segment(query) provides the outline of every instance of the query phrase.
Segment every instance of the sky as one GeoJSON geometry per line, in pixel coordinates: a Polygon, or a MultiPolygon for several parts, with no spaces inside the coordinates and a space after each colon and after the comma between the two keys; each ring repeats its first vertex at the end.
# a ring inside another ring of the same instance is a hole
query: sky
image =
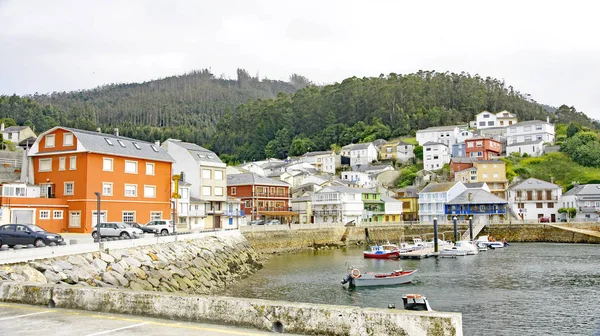
{"type": "Polygon", "coordinates": [[[243,68],[263,78],[287,80],[290,74],[298,73],[319,84],[333,83],[352,76],[375,76],[392,73],[411,73],[421,70],[465,72],[498,78],[541,103],[556,106],[566,104],[586,113],[593,118],[600,119],[600,22],[597,15],[600,6],[591,1],[434,1],[375,0],[371,1],[281,1],[200,1],[109,0],[97,1],[73,0],[0,0],[0,94],[28,94],[87,89],[110,83],[140,82],[183,73],[195,69],[210,68],[213,74],[236,78],[236,68],[243,68]]]}

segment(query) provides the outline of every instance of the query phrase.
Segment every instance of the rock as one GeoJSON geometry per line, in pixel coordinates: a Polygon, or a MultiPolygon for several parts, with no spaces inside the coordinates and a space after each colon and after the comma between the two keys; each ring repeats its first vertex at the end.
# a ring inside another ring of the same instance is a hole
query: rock
{"type": "Polygon", "coordinates": [[[122,260],[117,263],[125,270],[129,269],[131,267],[126,261],[122,260]]]}
{"type": "Polygon", "coordinates": [[[109,267],[112,267],[113,270],[121,275],[124,275],[125,273],[125,269],[118,263],[114,263],[109,267]]]}
{"type": "Polygon", "coordinates": [[[81,267],[75,267],[72,271],[74,275],[78,277],[81,280],[86,281],[90,279],[97,274],[95,270],[96,269],[81,267]]]}
{"type": "Polygon", "coordinates": [[[72,270],[65,270],[62,272],[65,276],[65,279],[62,279],[63,282],[70,284],[74,284],[78,282],[79,280],[79,278],[74,273],[72,270]]]}
{"type": "Polygon", "coordinates": [[[167,267],[168,263],[165,262],[161,260],[158,260],[153,263],[156,269],[165,269],[163,268],[167,267]]]}
{"type": "Polygon", "coordinates": [[[160,283],[161,283],[159,279],[152,277],[150,277],[146,280],[154,287],[159,287],[160,283]]]}
{"type": "Polygon", "coordinates": [[[185,276],[182,270],[175,266],[171,265],[170,267],[169,265],[169,270],[174,274],[176,274],[182,277],[185,276]]]}
{"type": "Polygon", "coordinates": [[[96,279],[94,279],[93,282],[96,286],[101,287],[106,287],[111,288],[116,287],[112,285],[96,279]]]}
{"type": "Polygon", "coordinates": [[[135,282],[131,282],[129,288],[135,291],[142,291],[145,289],[143,288],[139,284],[135,282]]]}
{"type": "Polygon", "coordinates": [[[147,254],[152,260],[153,261],[158,261],[159,259],[156,254],[155,254],[152,252],[148,252],[147,254]]]}
{"type": "Polygon", "coordinates": [[[49,265],[44,263],[32,261],[33,262],[29,262],[29,265],[37,270],[41,272],[44,272],[49,269],[51,269],[53,268],[49,265]]]}
{"type": "Polygon", "coordinates": [[[11,273],[8,275],[8,279],[12,281],[19,282],[25,282],[25,277],[23,275],[15,273],[11,273]]]}
{"type": "Polygon", "coordinates": [[[138,267],[138,269],[142,265],[140,261],[134,258],[130,257],[127,257],[123,259],[128,265],[134,267],[138,267]]]}
{"type": "Polygon", "coordinates": [[[100,259],[107,263],[113,263],[115,260],[115,258],[109,254],[105,254],[107,253],[100,252],[100,259]]]}
{"type": "Polygon", "coordinates": [[[21,274],[24,278],[26,282],[31,283],[42,284],[46,284],[47,280],[43,274],[39,271],[32,267],[28,266],[24,266],[20,271],[21,274]]]}
{"type": "Polygon", "coordinates": [[[67,261],[63,260],[58,260],[60,261],[56,261],[55,264],[56,265],[60,266],[63,270],[71,270],[73,268],[72,264],[67,261]]]}
{"type": "Polygon", "coordinates": [[[80,266],[85,266],[89,267],[91,261],[88,261],[87,259],[80,255],[71,255],[73,256],[69,256],[69,258],[67,260],[70,264],[80,266]]]}
{"type": "Polygon", "coordinates": [[[63,269],[60,265],[55,263],[51,265],[53,271],[59,273],[57,272],[62,272],[63,270],[63,269]]]}
{"type": "Polygon", "coordinates": [[[158,271],[165,280],[171,279],[173,276],[173,275],[170,271],[162,269],[158,271]]]}
{"type": "Polygon", "coordinates": [[[93,263],[92,264],[99,272],[103,272],[106,271],[107,265],[107,263],[100,259],[94,259],[93,263]]]}
{"type": "Polygon", "coordinates": [[[131,287],[131,283],[135,283],[142,287],[144,290],[148,291],[152,291],[154,290],[153,285],[148,282],[149,281],[140,280],[136,280],[130,283],[130,285],[131,287]]]}
{"type": "Polygon", "coordinates": [[[131,270],[139,279],[145,280],[147,278],[147,274],[141,269],[136,267],[132,267],[131,270]]]}
{"type": "Polygon", "coordinates": [[[112,271],[108,271],[110,272],[105,272],[102,276],[102,281],[109,284],[113,286],[119,286],[120,284],[119,280],[113,276],[112,271]]]}

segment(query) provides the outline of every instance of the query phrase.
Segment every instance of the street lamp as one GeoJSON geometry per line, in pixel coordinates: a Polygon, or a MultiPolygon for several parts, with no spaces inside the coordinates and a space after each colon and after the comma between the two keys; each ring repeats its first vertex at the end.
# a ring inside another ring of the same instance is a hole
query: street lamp
{"type": "Polygon", "coordinates": [[[452,220],[453,220],[454,236],[454,242],[456,243],[458,240],[458,235],[457,222],[457,218],[455,215],[452,220]]]}
{"type": "Polygon", "coordinates": [[[97,234],[99,246],[99,250],[102,250],[101,243],[101,235],[100,224],[99,226],[101,219],[101,196],[100,192],[95,192],[94,194],[96,195],[97,201],[97,219],[96,217],[97,222],[96,224],[97,234]]]}

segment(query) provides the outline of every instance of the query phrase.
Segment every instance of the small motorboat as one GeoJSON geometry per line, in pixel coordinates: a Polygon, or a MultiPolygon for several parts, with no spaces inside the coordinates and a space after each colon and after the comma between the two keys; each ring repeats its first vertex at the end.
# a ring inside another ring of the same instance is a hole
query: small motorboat
{"type": "Polygon", "coordinates": [[[397,258],[401,250],[398,246],[393,244],[387,243],[387,244],[371,246],[371,251],[363,251],[364,258],[386,259],[393,258],[397,258]]]}
{"type": "Polygon", "coordinates": [[[433,311],[430,306],[426,298],[419,294],[406,294],[402,297],[404,308],[405,310],[420,311],[433,311]]]}
{"type": "Polygon", "coordinates": [[[414,275],[418,270],[397,270],[387,273],[379,273],[369,272],[362,274],[357,268],[352,268],[347,277],[342,280],[341,284],[349,284],[349,287],[362,287],[369,286],[392,285],[398,285],[412,282],[414,275]]]}

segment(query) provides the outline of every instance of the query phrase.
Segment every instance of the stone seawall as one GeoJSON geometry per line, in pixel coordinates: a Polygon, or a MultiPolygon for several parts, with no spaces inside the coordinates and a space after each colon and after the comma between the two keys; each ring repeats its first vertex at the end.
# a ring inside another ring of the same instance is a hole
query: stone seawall
{"type": "Polygon", "coordinates": [[[237,231],[226,235],[217,237],[211,236],[199,239],[143,246],[126,249],[118,249],[45,259],[24,263],[0,266],[0,280],[9,280],[21,282],[44,284],[66,284],[93,287],[127,288],[137,291],[144,290],[148,291],[179,292],[201,294],[214,293],[224,288],[227,284],[250,274],[262,266],[258,255],[245,238],[237,231]]]}
{"type": "Polygon", "coordinates": [[[73,286],[47,285],[29,285],[5,282],[0,284],[0,302],[15,302],[53,307],[149,316],[178,320],[224,324],[270,330],[281,327],[285,333],[350,336],[375,335],[440,336],[462,336],[462,317],[461,313],[423,312],[388,309],[362,308],[347,306],[341,306],[212,296],[205,296],[151,292],[142,292],[73,286]]]}
{"type": "MultiPolygon", "coordinates": [[[[540,224],[526,224],[522,225],[512,224],[510,225],[492,225],[484,228],[481,234],[490,235],[499,240],[503,238],[510,242],[541,242],[564,243],[600,243],[600,237],[596,237],[580,233],[573,232],[548,225],[540,224]]],[[[598,225],[589,225],[585,227],[590,230],[597,231],[598,225]]]]}

